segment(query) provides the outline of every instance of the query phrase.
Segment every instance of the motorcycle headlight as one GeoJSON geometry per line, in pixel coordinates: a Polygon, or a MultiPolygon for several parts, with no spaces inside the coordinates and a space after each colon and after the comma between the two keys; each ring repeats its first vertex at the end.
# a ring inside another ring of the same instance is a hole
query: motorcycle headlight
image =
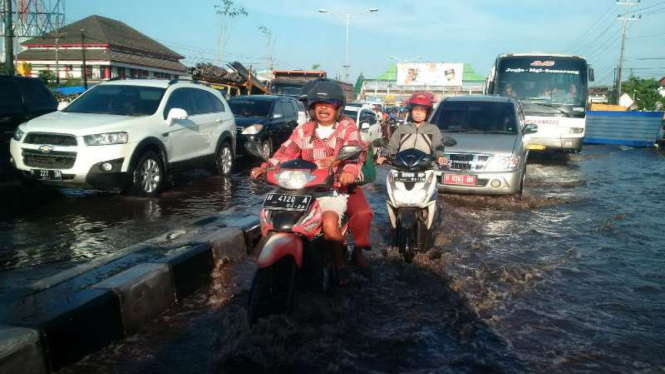
{"type": "Polygon", "coordinates": [[[19,126],[16,131],[15,131],[13,135],[13,139],[17,141],[21,141],[25,133],[19,126]]]}
{"type": "Polygon", "coordinates": [[[106,133],[84,136],[84,141],[86,145],[91,146],[113,145],[116,144],[126,144],[128,141],[128,132],[113,132],[111,133],[106,133]]]}
{"type": "Polygon", "coordinates": [[[491,158],[491,159],[485,169],[489,171],[495,170],[498,171],[509,171],[516,170],[519,165],[519,157],[513,156],[495,156],[491,158]]]}
{"type": "Polygon", "coordinates": [[[313,179],[309,171],[295,170],[285,170],[287,171],[280,172],[277,177],[277,181],[280,187],[291,190],[298,190],[303,188],[309,182],[313,179]]]}
{"type": "Polygon", "coordinates": [[[261,130],[263,127],[263,125],[261,124],[255,124],[245,128],[242,132],[243,135],[254,135],[261,131],[261,130]]]}

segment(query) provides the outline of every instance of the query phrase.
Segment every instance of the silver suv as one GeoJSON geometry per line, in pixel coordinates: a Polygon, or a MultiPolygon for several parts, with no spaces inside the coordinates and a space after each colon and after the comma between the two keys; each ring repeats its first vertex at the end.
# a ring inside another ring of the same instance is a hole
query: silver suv
{"type": "Polygon", "coordinates": [[[438,186],[440,190],[450,192],[492,194],[521,194],[523,189],[528,151],[524,139],[524,135],[537,133],[537,125],[527,125],[521,105],[517,99],[494,96],[464,96],[447,98],[441,102],[432,117],[431,122],[439,127],[444,135],[452,136],[457,140],[457,144],[450,152],[446,151],[446,156],[450,162],[448,168],[440,173],[438,186]]]}

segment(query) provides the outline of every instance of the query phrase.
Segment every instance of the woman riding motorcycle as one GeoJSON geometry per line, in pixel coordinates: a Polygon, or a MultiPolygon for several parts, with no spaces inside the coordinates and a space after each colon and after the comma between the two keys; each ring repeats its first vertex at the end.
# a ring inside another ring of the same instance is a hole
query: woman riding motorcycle
{"type": "MultiPolygon", "coordinates": [[[[319,168],[326,169],[332,165],[337,177],[333,192],[318,199],[322,214],[324,238],[328,247],[332,252],[338,283],[345,284],[348,280],[348,274],[345,268],[343,258],[343,238],[338,225],[346,211],[349,197],[349,186],[362,178],[361,170],[363,159],[346,162],[340,166],[334,164],[334,160],[341,147],[349,145],[356,145],[365,148],[356,125],[351,119],[341,117],[345,102],[345,94],[338,84],[328,79],[319,79],[308,88],[307,101],[312,120],[296,128],[291,136],[267,162],[252,170],[251,177],[255,178],[263,174],[268,166],[275,167],[283,162],[299,158],[316,163],[319,168]]],[[[354,259],[366,262],[361,251],[354,251],[354,259]]]]}
{"type": "MultiPolygon", "coordinates": [[[[436,126],[426,121],[433,109],[433,104],[429,97],[424,93],[420,92],[415,92],[409,100],[409,116],[406,123],[398,127],[391,137],[386,150],[388,154],[393,155],[405,149],[415,148],[428,154],[437,154],[439,164],[444,165],[449,161],[436,148],[443,143],[440,129],[436,126]]],[[[386,157],[381,156],[377,158],[377,164],[382,164],[386,159],[386,157]]]]}

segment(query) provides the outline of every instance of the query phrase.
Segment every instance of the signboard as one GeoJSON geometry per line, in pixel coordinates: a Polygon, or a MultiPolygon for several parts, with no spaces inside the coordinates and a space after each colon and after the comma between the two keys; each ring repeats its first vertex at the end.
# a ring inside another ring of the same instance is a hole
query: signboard
{"type": "Polygon", "coordinates": [[[464,63],[397,63],[397,85],[440,86],[462,86],[463,73],[464,67],[464,63]]]}

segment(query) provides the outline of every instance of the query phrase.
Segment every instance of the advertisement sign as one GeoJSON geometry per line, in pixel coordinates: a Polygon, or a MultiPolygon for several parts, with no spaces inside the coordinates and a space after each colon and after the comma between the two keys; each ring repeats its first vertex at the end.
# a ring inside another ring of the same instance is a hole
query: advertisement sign
{"type": "Polygon", "coordinates": [[[464,66],[463,63],[397,63],[397,85],[442,86],[462,86],[462,82],[464,66]]]}

